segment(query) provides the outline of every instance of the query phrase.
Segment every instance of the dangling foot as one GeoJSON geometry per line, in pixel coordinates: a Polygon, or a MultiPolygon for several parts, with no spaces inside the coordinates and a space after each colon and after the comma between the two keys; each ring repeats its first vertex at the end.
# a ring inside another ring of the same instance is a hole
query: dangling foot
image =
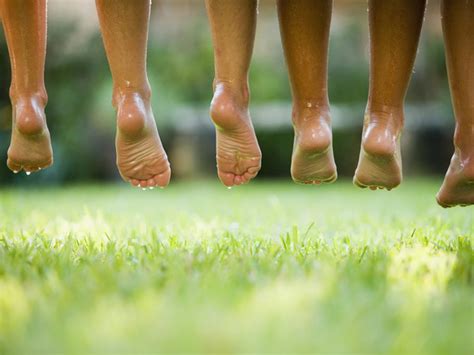
{"type": "Polygon", "coordinates": [[[474,153],[464,157],[457,148],[452,158],[452,159],[443,183],[436,197],[438,204],[445,208],[449,207],[453,207],[458,205],[463,206],[474,205],[474,153]]]}
{"type": "Polygon", "coordinates": [[[332,147],[332,136],[330,124],[330,116],[327,108],[322,109],[316,105],[309,103],[302,110],[294,111],[293,118],[295,136],[291,168],[291,176],[296,183],[311,184],[331,183],[336,180],[337,174],[332,147]]]}
{"type": "Polygon", "coordinates": [[[171,174],[170,166],[159,136],[149,100],[144,100],[139,93],[128,93],[122,95],[118,101],[117,106],[117,127],[116,142],[117,164],[120,173],[123,179],[131,183],[132,185],[144,188],[152,188],[156,186],[165,187],[169,182],[171,174]]]}
{"type": "Polygon", "coordinates": [[[241,95],[223,84],[216,84],[215,91],[211,104],[210,112],[212,120],[216,127],[216,146],[217,152],[216,156],[217,162],[218,175],[221,181],[224,185],[229,186],[244,184],[248,182],[257,175],[261,166],[261,153],[249,114],[248,109],[248,99],[245,95],[241,95]]]}
{"type": "Polygon", "coordinates": [[[355,185],[364,188],[368,187],[373,190],[378,188],[390,190],[396,187],[401,183],[402,177],[402,168],[400,142],[401,131],[403,123],[403,114],[401,110],[390,112],[368,112],[365,116],[361,150],[358,164],[353,181],[355,185]]]}
{"type": "Polygon", "coordinates": [[[7,167],[15,173],[17,173],[23,170],[28,174],[47,168],[53,163],[53,157],[49,131],[47,127],[44,111],[46,100],[37,96],[31,97],[21,97],[17,99],[13,106],[13,123],[11,141],[8,151],[7,167]]]}

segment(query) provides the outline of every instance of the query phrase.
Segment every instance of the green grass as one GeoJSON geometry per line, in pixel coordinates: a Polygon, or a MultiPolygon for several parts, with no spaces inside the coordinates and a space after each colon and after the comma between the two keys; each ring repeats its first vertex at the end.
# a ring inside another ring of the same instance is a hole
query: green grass
{"type": "Polygon", "coordinates": [[[123,186],[87,186],[50,189],[2,189],[0,193],[0,353],[63,352],[75,353],[136,352],[154,351],[173,352],[367,352],[468,354],[474,352],[474,259],[473,254],[474,208],[440,209],[433,198],[440,181],[410,181],[392,192],[359,190],[345,181],[325,187],[298,186],[285,182],[262,182],[228,190],[213,182],[177,183],[165,190],[139,191],[123,186]]]}

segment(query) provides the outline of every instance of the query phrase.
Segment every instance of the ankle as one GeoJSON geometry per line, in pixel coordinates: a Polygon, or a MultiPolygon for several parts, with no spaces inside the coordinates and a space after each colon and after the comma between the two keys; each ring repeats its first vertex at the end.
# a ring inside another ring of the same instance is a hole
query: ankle
{"type": "Polygon", "coordinates": [[[457,150],[464,155],[469,155],[474,157],[474,121],[473,123],[461,124],[457,123],[456,126],[454,136],[454,144],[457,150]]]}
{"type": "Polygon", "coordinates": [[[235,81],[219,79],[214,79],[213,85],[214,93],[214,97],[218,97],[224,95],[232,98],[235,103],[243,108],[247,108],[249,104],[250,96],[248,83],[247,81],[235,80],[235,81]]]}
{"type": "Polygon", "coordinates": [[[129,81],[125,81],[125,83],[121,85],[114,85],[113,92],[112,105],[117,109],[120,104],[124,99],[132,97],[140,98],[140,100],[144,102],[149,103],[151,99],[151,88],[148,82],[144,84],[140,85],[132,85],[129,81]]]}
{"type": "Polygon", "coordinates": [[[14,85],[11,85],[9,92],[10,100],[14,106],[18,105],[21,102],[33,102],[38,105],[42,106],[44,108],[46,105],[48,100],[48,96],[46,91],[43,87],[37,90],[24,90],[18,91],[14,85]]]}
{"type": "Polygon", "coordinates": [[[388,127],[392,129],[394,132],[398,133],[402,130],[404,123],[404,111],[403,106],[392,106],[369,103],[366,109],[364,119],[364,124],[370,124],[388,127]]]}
{"type": "Polygon", "coordinates": [[[302,123],[316,120],[329,125],[331,124],[329,103],[327,101],[315,100],[308,100],[298,101],[294,100],[293,104],[292,113],[292,120],[293,124],[297,126],[302,123]]]}

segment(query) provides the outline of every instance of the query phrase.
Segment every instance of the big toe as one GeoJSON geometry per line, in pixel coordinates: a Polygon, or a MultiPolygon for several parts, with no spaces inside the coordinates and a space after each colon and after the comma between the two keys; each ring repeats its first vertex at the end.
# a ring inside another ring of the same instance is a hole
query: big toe
{"type": "Polygon", "coordinates": [[[457,204],[450,198],[450,194],[448,193],[447,192],[445,186],[442,186],[436,196],[437,197],[435,197],[438,204],[439,205],[444,208],[447,208],[455,206],[457,204]]]}
{"type": "Polygon", "coordinates": [[[235,183],[234,183],[236,175],[230,172],[224,172],[220,170],[218,170],[218,176],[220,180],[225,186],[230,187],[235,185],[235,183]]]}
{"type": "Polygon", "coordinates": [[[8,158],[7,161],[7,167],[12,171],[15,173],[17,173],[23,169],[23,166],[15,161],[15,160],[8,158]]]}

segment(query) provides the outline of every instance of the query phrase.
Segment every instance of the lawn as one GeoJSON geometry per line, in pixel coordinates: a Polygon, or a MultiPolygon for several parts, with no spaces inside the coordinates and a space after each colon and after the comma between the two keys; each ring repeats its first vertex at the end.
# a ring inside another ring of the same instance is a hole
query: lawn
{"type": "Polygon", "coordinates": [[[360,190],[343,181],[324,187],[300,186],[285,182],[258,182],[229,190],[214,182],[175,183],[164,190],[143,191],[122,185],[75,186],[60,188],[13,188],[0,190],[0,353],[63,352],[73,353],[148,352],[358,352],[473,354],[474,348],[474,208],[441,209],[433,200],[441,179],[410,181],[392,192],[360,190]]]}

